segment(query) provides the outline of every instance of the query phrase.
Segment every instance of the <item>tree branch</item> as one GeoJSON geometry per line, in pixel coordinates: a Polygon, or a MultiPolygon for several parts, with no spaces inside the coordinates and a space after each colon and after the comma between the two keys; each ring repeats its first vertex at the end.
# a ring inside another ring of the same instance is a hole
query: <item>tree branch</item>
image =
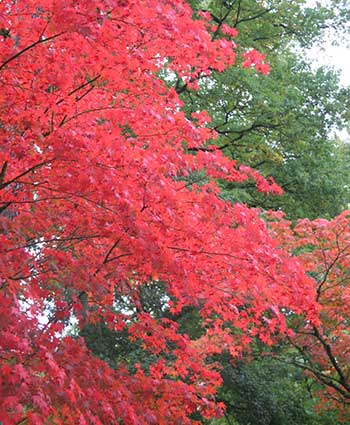
{"type": "Polygon", "coordinates": [[[64,31],[47,38],[42,38],[42,36],[35,42],[29,45],[18,52],[3,62],[0,66],[0,71],[9,63],[17,58],[29,50],[40,44],[54,39],[65,33],[65,31],[64,31]]]}
{"type": "Polygon", "coordinates": [[[10,180],[1,184],[0,185],[0,190],[3,189],[20,178],[37,169],[54,161],[55,159],[54,157],[53,159],[47,160],[33,166],[28,169],[10,180]]]}

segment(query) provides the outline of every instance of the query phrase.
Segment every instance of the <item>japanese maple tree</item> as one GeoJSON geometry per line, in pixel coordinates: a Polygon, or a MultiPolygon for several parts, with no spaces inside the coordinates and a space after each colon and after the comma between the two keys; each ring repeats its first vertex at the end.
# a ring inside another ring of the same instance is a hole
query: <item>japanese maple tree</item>
{"type": "Polygon", "coordinates": [[[329,221],[324,219],[310,220],[301,220],[294,226],[282,217],[271,223],[273,229],[282,246],[294,254],[313,280],[315,289],[314,297],[319,309],[319,321],[310,322],[301,316],[291,318],[291,324],[295,332],[289,336],[289,342],[295,349],[293,363],[303,369],[322,384],[322,389],[319,393],[323,407],[337,408],[343,417],[349,418],[350,390],[350,353],[349,349],[350,337],[349,329],[350,321],[349,299],[350,295],[349,277],[350,263],[350,211],[344,211],[341,215],[329,221]]]}
{"type": "MultiPolygon", "coordinates": [[[[175,74],[194,90],[214,70],[220,71],[235,63],[234,45],[229,38],[237,33],[227,27],[225,39],[214,39],[206,16],[193,21],[191,8],[181,0],[147,1],[121,0],[35,1],[0,1],[0,135],[0,227],[1,231],[0,284],[0,419],[3,424],[141,424],[192,423],[194,413],[207,417],[219,415],[223,406],[215,404],[215,389],[220,382],[220,375],[207,356],[226,350],[236,357],[247,347],[253,335],[270,344],[275,334],[287,331],[281,307],[306,314],[310,323],[317,323],[315,288],[297,261],[286,251],[281,250],[256,210],[226,202],[220,198],[216,179],[240,182],[249,179],[256,181],[257,191],[278,193],[281,189],[271,180],[267,181],[255,171],[223,156],[210,142],[216,134],[205,126],[210,117],[201,110],[189,120],[182,111],[182,104],[175,91],[159,76],[175,74]],[[92,355],[81,339],[70,336],[65,327],[73,316],[80,325],[101,322],[116,330],[128,329],[131,340],[138,340],[156,359],[146,371],[137,363],[132,372],[121,363],[115,370],[92,355]],[[168,291],[167,306],[174,315],[189,306],[198,307],[206,334],[194,341],[179,331],[177,323],[169,319],[158,319],[142,309],[139,298],[139,287],[151,281],[161,281],[168,291]],[[130,323],[129,312],[115,309],[115,289],[122,294],[136,312],[137,320],[130,323]],[[188,177],[199,172],[206,173],[207,183],[194,185],[188,177]]],[[[245,58],[244,66],[254,66],[263,73],[269,72],[263,56],[251,51],[245,58]]]]}

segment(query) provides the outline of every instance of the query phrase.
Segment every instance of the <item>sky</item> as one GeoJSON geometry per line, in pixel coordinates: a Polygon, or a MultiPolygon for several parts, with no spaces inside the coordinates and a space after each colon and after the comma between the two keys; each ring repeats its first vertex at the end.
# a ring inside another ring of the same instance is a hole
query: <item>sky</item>
{"type": "Polygon", "coordinates": [[[346,48],[345,46],[329,46],[327,49],[327,54],[328,58],[326,60],[333,64],[337,68],[341,70],[341,83],[345,85],[350,85],[350,48],[346,48]]]}
{"type": "MultiPolygon", "coordinates": [[[[331,33],[327,34],[322,45],[314,47],[306,52],[306,55],[314,61],[316,66],[328,65],[334,67],[334,69],[340,71],[340,83],[344,86],[350,86],[350,31],[347,37],[345,36],[346,40],[341,44],[336,46],[332,44],[334,37],[331,33]]],[[[344,140],[350,142],[350,129],[337,132],[337,136],[344,140]]],[[[328,0],[308,0],[306,5],[315,7],[319,1],[326,6],[328,0]]],[[[350,6],[350,0],[349,1],[350,6]]]]}
{"type": "Polygon", "coordinates": [[[315,47],[307,54],[319,65],[330,65],[337,69],[341,71],[340,77],[340,81],[342,85],[350,85],[350,47],[342,46],[332,46],[330,41],[325,43],[320,47],[315,47]]]}
{"type": "MultiPolygon", "coordinates": [[[[306,53],[315,63],[316,66],[329,65],[340,71],[340,83],[345,86],[350,86],[350,47],[345,45],[335,46],[331,44],[331,40],[327,41],[320,47],[315,47],[306,53]]],[[[350,142],[350,123],[349,128],[341,131],[336,132],[337,136],[342,140],[350,142]]]]}

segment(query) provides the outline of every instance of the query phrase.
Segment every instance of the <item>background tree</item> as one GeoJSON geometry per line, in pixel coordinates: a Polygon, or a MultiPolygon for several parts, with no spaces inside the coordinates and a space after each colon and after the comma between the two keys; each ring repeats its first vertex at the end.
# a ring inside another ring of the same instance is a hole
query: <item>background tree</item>
{"type": "Polygon", "coordinates": [[[319,425],[338,424],[336,409],[328,411],[321,410],[315,411],[315,404],[317,400],[314,394],[315,383],[312,378],[305,377],[302,370],[280,361],[287,358],[282,350],[274,353],[280,358],[265,355],[260,358],[256,355],[250,363],[245,359],[233,365],[228,363],[222,372],[223,382],[217,397],[224,402],[227,407],[224,418],[209,422],[212,424],[267,425],[319,425]]]}
{"type": "Polygon", "coordinates": [[[320,313],[320,321],[312,325],[301,317],[291,317],[295,331],[289,338],[290,347],[295,348],[290,352],[289,361],[295,365],[307,371],[309,375],[317,379],[322,385],[321,396],[325,406],[332,408],[336,405],[344,419],[349,420],[349,401],[350,397],[349,368],[349,308],[348,304],[349,288],[350,236],[349,212],[346,211],[331,221],[318,219],[314,221],[306,220],[299,221],[295,227],[285,220],[274,221],[272,225],[284,247],[288,247],[303,265],[313,279],[316,290],[315,299],[319,305],[320,313]]]}
{"type": "MultiPolygon", "coordinates": [[[[335,139],[333,133],[335,129],[345,128],[349,122],[349,89],[341,86],[336,72],[326,67],[316,68],[304,56],[301,49],[321,42],[326,30],[331,28],[340,40],[349,27],[349,12],[345,2],[330,2],[327,7],[308,7],[306,2],[274,1],[260,2],[251,0],[221,1],[195,1],[191,4],[198,10],[207,10],[210,15],[217,39],[229,37],[225,24],[229,24],[238,30],[239,53],[243,54],[253,48],[266,54],[270,65],[270,74],[263,78],[250,69],[232,68],[200,80],[200,90],[194,93],[186,92],[186,86],[179,79],[175,85],[185,101],[187,113],[202,109],[208,109],[212,118],[210,125],[220,135],[216,142],[222,151],[241,162],[257,168],[266,176],[272,175],[286,192],[282,198],[269,199],[259,196],[245,184],[244,190],[236,184],[225,185],[226,194],[233,202],[240,201],[267,209],[281,208],[292,218],[306,217],[313,218],[321,216],[333,217],[347,207],[349,196],[349,166],[345,159],[348,153],[348,147],[335,139]]],[[[244,65],[249,67],[249,62],[245,61],[244,65]]]]}

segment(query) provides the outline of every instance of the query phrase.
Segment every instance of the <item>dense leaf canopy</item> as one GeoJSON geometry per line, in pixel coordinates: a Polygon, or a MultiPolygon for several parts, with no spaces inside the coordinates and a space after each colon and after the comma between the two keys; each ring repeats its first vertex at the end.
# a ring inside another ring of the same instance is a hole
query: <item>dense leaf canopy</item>
{"type": "MultiPolygon", "coordinates": [[[[291,224],[278,215],[267,215],[242,203],[232,203],[231,188],[245,187],[250,200],[261,195],[270,199],[283,192],[273,178],[265,177],[254,168],[258,150],[281,159],[292,169],[294,163],[287,156],[303,150],[302,132],[294,150],[288,127],[300,121],[299,105],[304,105],[309,116],[315,112],[315,124],[310,131],[317,155],[332,156],[332,148],[322,142],[331,123],[319,124],[325,106],[334,107],[334,117],[345,120],[338,107],[346,92],[338,90],[330,103],[326,101],[332,90],[323,85],[326,80],[335,84],[334,74],[320,73],[318,78],[300,62],[295,84],[306,83],[302,92],[292,91],[296,104],[280,112],[284,88],[273,98],[274,86],[279,70],[272,71],[275,80],[268,80],[269,67],[262,52],[256,50],[254,31],[242,39],[242,47],[236,47],[237,31],[253,10],[241,8],[234,21],[223,22],[216,7],[195,12],[182,0],[88,0],[64,1],[0,1],[0,250],[0,421],[4,424],[196,424],[223,414],[225,405],[215,395],[224,378],[222,357],[237,361],[256,344],[272,345],[282,336],[299,345],[298,335],[289,328],[296,317],[299,330],[317,329],[311,334],[321,348],[329,332],[323,329],[323,312],[329,314],[327,299],[323,305],[306,256],[296,256],[291,224]],[[234,151],[231,146],[221,148],[231,132],[245,143],[245,126],[252,126],[252,143],[256,143],[256,152],[234,151]],[[219,125],[223,110],[234,107],[224,91],[234,91],[238,117],[240,108],[250,111],[254,119],[248,123],[245,117],[219,125]],[[316,106],[311,95],[322,87],[323,91],[316,106]],[[276,147],[278,134],[285,139],[276,147]]],[[[281,25],[259,8],[254,12],[270,18],[260,24],[283,42],[280,32],[293,23],[293,18],[281,25]]],[[[283,3],[287,13],[304,13],[317,23],[319,16],[283,3]]],[[[331,358],[324,355],[315,369],[321,378],[331,358]]],[[[221,2],[230,13],[240,2],[221,2]]],[[[326,250],[314,244],[319,262],[326,250]]],[[[292,67],[286,54],[284,64],[292,79],[292,67]]],[[[334,379],[340,379],[336,365],[330,365],[334,379]]],[[[278,176],[271,166],[261,171],[278,176]]],[[[304,44],[310,42],[306,34],[300,37],[304,44]]],[[[323,23],[331,19],[325,9],[323,23]]],[[[332,247],[330,253],[336,255],[338,247],[332,247]]],[[[317,35],[319,28],[310,24],[317,35]]],[[[333,18],[341,22],[342,14],[333,18]]]]}
{"type": "MultiPolygon", "coordinates": [[[[297,313],[307,311],[310,322],[316,320],[312,285],[296,261],[277,247],[257,211],[223,201],[219,196],[215,179],[240,182],[249,179],[263,192],[280,192],[278,186],[247,166],[239,166],[214,147],[212,152],[199,151],[195,156],[187,150],[199,148],[215,134],[206,128],[207,115],[203,111],[194,115],[196,123],[186,119],[180,98],[158,76],[162,73],[174,73],[195,90],[197,78],[233,64],[236,56],[230,40],[213,40],[206,17],[193,21],[190,6],[180,1],[99,1],[85,0],[60,3],[28,1],[1,2],[0,106],[1,110],[1,289],[1,397],[0,416],[3,423],[96,423],[191,423],[190,415],[196,413],[208,418],[221,412],[214,396],[220,377],[213,364],[206,361],[208,355],[227,349],[235,357],[250,343],[250,332],[270,344],[275,332],[286,332],[285,320],[279,309],[286,306],[297,313]],[[145,369],[137,361],[132,371],[121,362],[114,371],[106,362],[94,357],[79,338],[67,335],[67,323],[74,318],[82,326],[102,321],[111,329],[127,329],[130,338],[157,359],[145,369]],[[178,332],[178,323],[171,319],[159,318],[141,306],[140,288],[151,281],[162,281],[166,288],[167,305],[173,315],[190,306],[198,307],[206,333],[193,342],[186,333],[178,332]],[[204,171],[210,180],[204,185],[188,185],[186,175],[204,171]],[[115,301],[115,290],[128,302],[128,308],[121,311],[115,301]]],[[[252,51],[245,61],[266,73],[263,58],[252,51]]]]}

